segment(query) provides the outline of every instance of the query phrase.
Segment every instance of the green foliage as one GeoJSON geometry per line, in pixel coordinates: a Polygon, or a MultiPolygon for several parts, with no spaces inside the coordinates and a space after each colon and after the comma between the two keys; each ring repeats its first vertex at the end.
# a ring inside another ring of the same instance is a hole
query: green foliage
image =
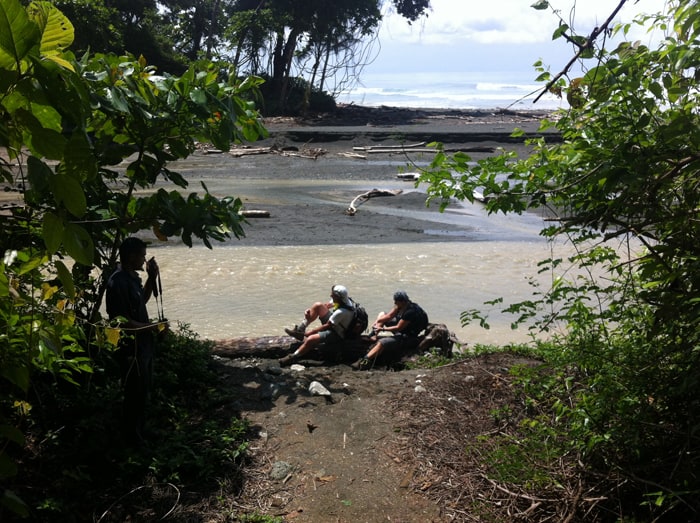
{"type": "Polygon", "coordinates": [[[265,515],[258,515],[254,514],[252,515],[246,515],[239,517],[237,521],[241,523],[283,523],[284,521],[282,517],[269,516],[265,515]]]}
{"type": "Polygon", "coordinates": [[[39,377],[35,379],[33,397],[42,398],[26,422],[26,437],[32,448],[32,453],[23,457],[23,465],[17,476],[6,483],[26,504],[26,509],[35,521],[83,521],[90,518],[87,514],[100,514],[126,493],[145,485],[167,483],[196,484],[199,492],[217,492],[222,482],[231,483],[233,488],[240,484],[240,470],[245,458],[247,425],[236,417],[234,412],[221,406],[230,403],[229,391],[220,386],[211,358],[211,343],[199,340],[184,324],[176,332],[170,334],[158,345],[157,372],[147,428],[150,435],[145,445],[138,447],[125,446],[119,429],[121,396],[116,365],[109,350],[94,356],[99,366],[91,380],[82,387],[64,386],[59,382],[39,377]]]}
{"type": "Polygon", "coordinates": [[[328,94],[311,87],[307,81],[302,78],[290,78],[286,96],[283,104],[279,99],[279,93],[271,79],[265,78],[269,81],[262,85],[260,90],[263,96],[263,105],[262,110],[265,115],[299,115],[307,111],[312,112],[330,112],[334,111],[336,107],[336,103],[333,97],[328,94]],[[306,101],[308,93],[308,103],[306,101]]]}
{"type": "MultiPolygon", "coordinates": [[[[21,434],[45,414],[46,395],[71,403],[71,394],[79,394],[101,376],[104,355],[110,351],[109,336],[98,314],[105,284],[105,276],[115,265],[119,245],[123,237],[149,228],[161,240],[178,235],[187,246],[197,239],[210,248],[213,242],[243,235],[239,198],[216,198],[203,186],[203,194],[153,189],[160,181],[170,181],[184,189],[189,184],[183,176],[169,168],[171,162],[191,155],[197,143],[205,140],[226,151],[233,142],[256,139],[265,133],[253,102],[260,78],[240,78],[209,63],[194,63],[182,76],[160,75],[142,58],[103,54],[76,59],[68,50],[74,35],[72,23],[49,2],[32,2],[26,9],[16,0],[0,0],[0,146],[7,153],[0,158],[0,176],[16,198],[0,225],[0,340],[0,473],[3,479],[14,477],[21,446],[32,444],[21,434]]],[[[12,490],[5,491],[0,502],[21,513],[25,510],[12,490]]],[[[235,424],[229,427],[233,438],[237,436],[235,424]]]]}
{"type": "MultiPolygon", "coordinates": [[[[545,351],[556,370],[551,379],[536,383],[555,401],[548,403],[562,434],[568,434],[573,448],[589,466],[619,478],[618,494],[631,514],[635,504],[649,503],[651,512],[673,514],[681,519],[699,509],[696,501],[700,483],[694,472],[700,461],[697,419],[700,415],[699,344],[700,267],[698,263],[700,143],[698,76],[692,66],[700,60],[698,4],[684,0],[671,3],[667,14],[640,18],[634,24],[673,28],[655,50],[636,42],[623,42],[614,49],[597,49],[579,57],[596,56],[598,60],[581,77],[553,83],[550,90],[565,92],[571,108],[542,123],[541,130],[556,128],[563,141],[550,144],[546,136],[529,141],[533,153],[523,160],[506,153],[473,163],[467,155],[438,153],[428,173],[421,178],[431,181],[430,195],[446,205],[452,197],[469,200],[477,187],[488,197],[488,212],[518,213],[544,208],[551,224],[541,231],[545,237],[569,239],[573,255],[543,260],[539,269],[553,274],[551,288],[534,288],[533,299],[505,308],[516,315],[515,324],[529,323],[535,332],[548,332],[552,341],[545,351]]],[[[461,318],[488,326],[486,315],[470,310],[461,318]]],[[[571,28],[562,26],[554,35],[579,43],[571,28]]],[[[612,30],[617,36],[628,33],[629,23],[612,30]]],[[[535,9],[547,9],[548,2],[537,2],[535,9]]],[[[543,72],[541,80],[552,81],[551,75],[543,72]]],[[[542,439],[535,433],[527,438],[542,439]]]]}

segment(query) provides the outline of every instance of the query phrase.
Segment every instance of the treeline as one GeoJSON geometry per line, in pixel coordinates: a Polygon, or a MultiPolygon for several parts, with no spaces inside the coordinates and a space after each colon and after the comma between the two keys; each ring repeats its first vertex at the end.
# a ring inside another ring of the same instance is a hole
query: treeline
{"type": "Polygon", "coordinates": [[[78,54],[85,52],[122,54],[126,52],[143,58],[161,72],[179,75],[197,60],[212,61],[232,70],[239,76],[255,75],[267,79],[261,89],[264,101],[260,109],[267,114],[299,113],[308,110],[329,110],[335,106],[334,98],[356,81],[364,65],[373,59],[375,51],[373,45],[382,17],[382,8],[390,9],[412,22],[426,15],[430,5],[430,0],[255,0],[173,0],[169,2],[121,0],[58,0],[53,3],[74,23],[75,41],[71,48],[78,54]]]}

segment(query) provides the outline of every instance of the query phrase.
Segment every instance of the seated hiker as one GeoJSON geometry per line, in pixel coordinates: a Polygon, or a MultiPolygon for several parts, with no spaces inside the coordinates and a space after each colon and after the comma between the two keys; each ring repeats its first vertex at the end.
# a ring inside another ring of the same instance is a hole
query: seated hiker
{"type": "Polygon", "coordinates": [[[310,308],[306,310],[302,322],[291,329],[285,328],[285,332],[303,342],[295,351],[279,360],[280,365],[287,366],[323,343],[342,342],[346,336],[346,330],[353,320],[354,316],[354,304],[348,295],[347,289],[341,285],[335,285],[331,291],[331,299],[329,303],[316,302],[310,308]],[[309,324],[317,319],[321,320],[321,326],[307,330],[309,324]]]}
{"type": "Polygon", "coordinates": [[[375,336],[378,332],[389,332],[390,336],[379,337],[366,355],[351,366],[355,369],[364,370],[372,367],[380,355],[399,359],[401,354],[417,348],[420,334],[428,324],[428,317],[424,310],[416,303],[412,302],[404,291],[398,291],[393,294],[394,306],[388,313],[380,313],[372,328],[371,335],[375,336]]]}

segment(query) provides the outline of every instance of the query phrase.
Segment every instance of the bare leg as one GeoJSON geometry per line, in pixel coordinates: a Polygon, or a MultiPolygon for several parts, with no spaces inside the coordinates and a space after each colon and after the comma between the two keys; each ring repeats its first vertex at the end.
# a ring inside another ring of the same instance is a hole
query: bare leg
{"type": "Polygon", "coordinates": [[[371,360],[375,359],[382,351],[383,347],[382,343],[378,342],[369,350],[369,351],[365,357],[370,360],[371,360]]]}
{"type": "Polygon", "coordinates": [[[290,354],[280,359],[279,362],[281,366],[285,366],[290,364],[310,351],[321,343],[321,338],[320,334],[316,333],[305,337],[301,345],[296,350],[293,354],[290,354]]]}
{"type": "Polygon", "coordinates": [[[310,308],[305,311],[304,316],[304,320],[302,324],[305,328],[314,321],[319,318],[325,317],[329,312],[329,307],[328,303],[316,302],[310,308]]]}

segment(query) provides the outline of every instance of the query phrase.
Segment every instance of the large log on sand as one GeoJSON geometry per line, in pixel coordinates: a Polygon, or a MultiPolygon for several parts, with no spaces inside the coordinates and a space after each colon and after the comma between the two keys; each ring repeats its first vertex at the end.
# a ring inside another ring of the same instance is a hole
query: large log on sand
{"type": "MultiPolygon", "coordinates": [[[[263,336],[261,337],[239,337],[215,341],[212,351],[215,355],[228,358],[280,358],[288,354],[299,346],[300,342],[289,336],[263,336]]],[[[341,345],[322,346],[308,355],[307,359],[332,361],[337,363],[344,362],[352,362],[365,355],[373,343],[366,335],[354,340],[345,340],[341,345]]],[[[454,343],[461,344],[455,335],[443,324],[429,324],[423,335],[418,338],[420,342],[416,350],[407,352],[403,356],[424,352],[433,348],[439,348],[442,356],[451,356],[454,343]]]]}
{"type": "MultiPolygon", "coordinates": [[[[288,354],[300,344],[297,340],[289,336],[264,336],[260,337],[239,337],[214,341],[213,354],[223,357],[234,358],[256,357],[261,358],[279,358],[288,354]]],[[[370,342],[365,338],[354,340],[346,340],[341,347],[328,348],[318,354],[310,355],[310,359],[327,356],[342,356],[342,359],[350,359],[359,357],[365,354],[369,348],[370,342]]]]}
{"type": "Polygon", "coordinates": [[[216,355],[229,358],[256,357],[269,358],[280,358],[288,353],[293,345],[298,343],[294,338],[287,336],[265,336],[261,337],[241,337],[218,340],[214,342],[214,346],[212,352],[216,355]]]}

